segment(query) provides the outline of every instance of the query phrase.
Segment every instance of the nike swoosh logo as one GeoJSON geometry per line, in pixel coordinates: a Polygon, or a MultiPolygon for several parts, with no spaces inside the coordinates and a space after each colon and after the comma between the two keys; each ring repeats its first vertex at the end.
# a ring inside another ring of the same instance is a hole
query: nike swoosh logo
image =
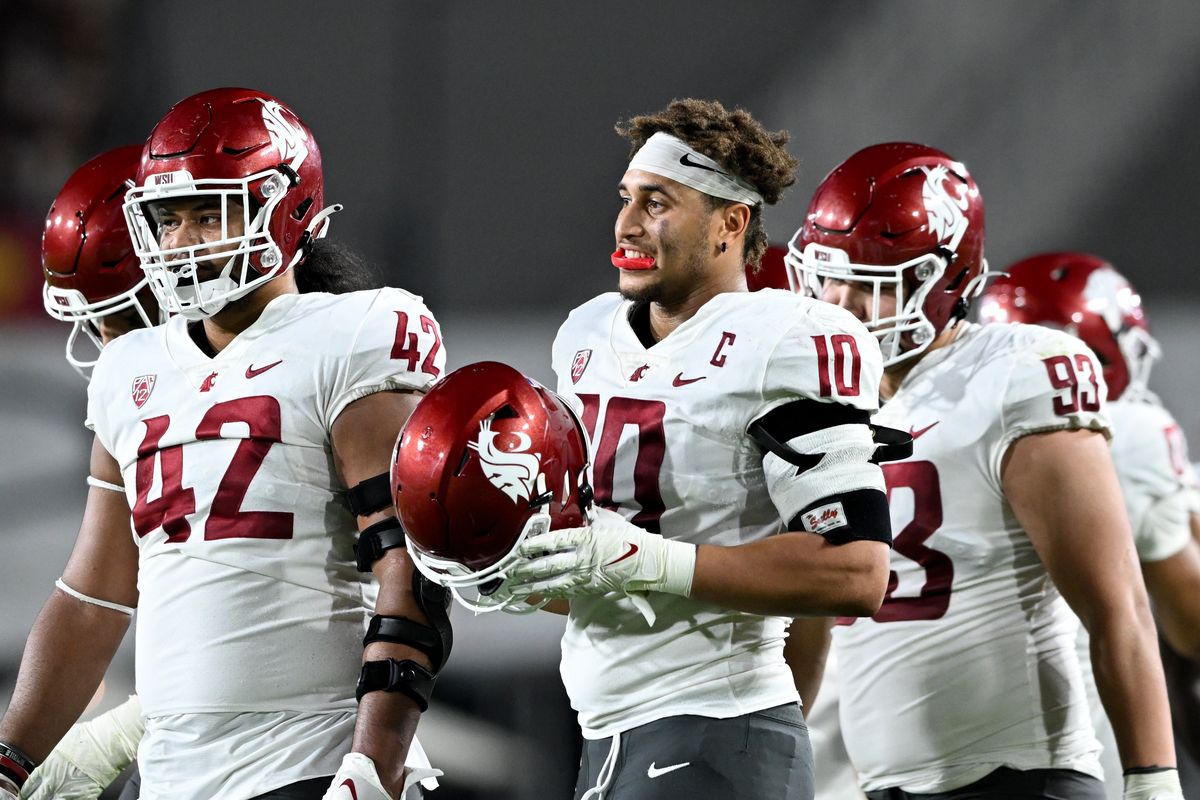
{"type": "Polygon", "coordinates": [[[358,798],[355,785],[352,779],[346,779],[341,786],[348,788],[353,799],[354,800],[358,800],[358,798]]]}
{"type": "Polygon", "coordinates": [[[685,166],[707,170],[728,177],[728,174],[722,171],[695,161],[690,158],[690,154],[685,154],[680,158],[679,163],[685,166]]]}
{"type": "Polygon", "coordinates": [[[280,360],[257,369],[251,365],[247,367],[245,375],[246,379],[251,379],[265,372],[282,363],[282,359],[280,360]]]}
{"type": "Polygon", "coordinates": [[[656,768],[655,764],[652,762],[647,771],[647,776],[651,779],[656,778],[668,773],[681,769],[690,765],[690,762],[685,762],[662,768],[656,768]]]}
{"type": "Polygon", "coordinates": [[[941,422],[939,420],[919,430],[915,430],[910,426],[909,432],[914,441],[941,422]]]}
{"type": "Polygon", "coordinates": [[[614,565],[633,556],[639,549],[638,545],[632,543],[628,543],[629,549],[626,553],[604,565],[605,567],[614,565]]]}
{"type": "Polygon", "coordinates": [[[674,377],[672,384],[673,386],[678,387],[684,386],[704,379],[708,376],[702,376],[694,378],[683,378],[682,371],[674,377]]]}

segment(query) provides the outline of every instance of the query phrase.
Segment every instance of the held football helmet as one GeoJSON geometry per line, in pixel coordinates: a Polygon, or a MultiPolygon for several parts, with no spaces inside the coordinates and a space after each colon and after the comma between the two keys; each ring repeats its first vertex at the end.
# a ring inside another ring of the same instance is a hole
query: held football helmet
{"type": "Polygon", "coordinates": [[[250,89],[224,88],[205,91],[177,103],[155,127],[145,145],[134,188],[127,193],[124,208],[138,257],[161,306],[195,320],[212,316],[231,301],[249,293],[303,260],[312,241],[326,235],[329,215],[341,206],[324,207],[321,155],[313,135],[295,113],[272,96],[250,89]],[[219,201],[222,221],[220,239],[163,250],[155,217],[155,204],[210,197],[219,201]],[[241,217],[240,234],[233,222],[235,213],[241,217]]]}
{"type": "Polygon", "coordinates": [[[952,321],[965,317],[971,300],[982,291],[988,267],[984,258],[984,206],[979,190],[963,164],[933,148],[911,143],[888,143],[868,147],[851,156],[824,179],[813,197],[803,224],[790,243],[786,261],[792,289],[820,298],[824,279],[868,284],[873,287],[872,314],[866,325],[879,339],[886,367],[921,354],[952,321]],[[880,317],[880,294],[895,291],[897,312],[890,317],[880,317]]]}
{"type": "Polygon", "coordinates": [[[66,345],[66,359],[86,380],[103,345],[95,320],[130,310],[136,311],[145,327],[166,321],[145,290],[148,282],[134,253],[121,203],[136,173],[143,147],[133,144],[102,153],[81,166],[64,184],[47,214],[42,242],[43,298],[45,311],[56,319],[74,323],[66,345]]]}
{"type": "Polygon", "coordinates": [[[587,440],[580,421],[565,400],[506,364],[481,362],[458,369],[435,384],[417,406],[399,436],[392,458],[391,484],[397,515],[406,532],[408,551],[420,571],[431,580],[451,589],[459,603],[478,611],[523,607],[497,590],[516,557],[516,548],[526,537],[543,531],[585,525],[593,495],[587,476],[589,461],[587,440]],[[479,596],[467,597],[462,592],[471,587],[479,596]]]}
{"type": "Polygon", "coordinates": [[[1101,362],[1110,400],[1115,400],[1127,391],[1133,393],[1145,391],[1152,363],[1162,355],[1159,345],[1151,335],[1138,293],[1108,261],[1083,253],[1064,252],[1035,255],[1015,263],[986,291],[980,306],[981,322],[1018,322],[1044,325],[1062,329],[1084,341],[1101,362]]]}

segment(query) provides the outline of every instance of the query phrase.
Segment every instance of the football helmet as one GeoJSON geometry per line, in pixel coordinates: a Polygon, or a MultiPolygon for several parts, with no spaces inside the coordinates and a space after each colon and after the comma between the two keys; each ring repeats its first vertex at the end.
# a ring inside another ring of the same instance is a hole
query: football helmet
{"type": "Polygon", "coordinates": [[[205,91],[177,103],[153,129],[144,147],[134,187],[127,193],[124,208],[138,257],[161,306],[193,320],[212,316],[233,300],[243,296],[292,267],[305,257],[309,244],[327,233],[329,216],[341,206],[324,207],[321,153],[311,132],[292,110],[270,95],[250,89],[226,88],[205,91]],[[220,239],[166,249],[160,248],[154,204],[203,197],[217,199],[223,216],[220,239]],[[241,234],[231,224],[234,214],[241,214],[241,234]]]}
{"type": "Polygon", "coordinates": [[[43,298],[45,311],[56,319],[74,323],[66,345],[66,360],[87,379],[103,345],[95,320],[133,309],[146,327],[165,321],[146,289],[147,279],[133,250],[122,209],[123,198],[136,173],[142,148],[139,144],[115,148],[92,158],[72,174],[57,195],[46,217],[41,253],[44,279],[43,298]]]}
{"type": "Polygon", "coordinates": [[[979,191],[964,165],[937,149],[910,143],[885,143],[862,149],[837,167],[819,184],[801,227],[790,242],[786,260],[791,288],[820,298],[824,279],[834,279],[873,286],[872,314],[866,325],[879,339],[886,367],[921,354],[952,321],[965,317],[971,300],[981,292],[988,269],[984,257],[984,207],[979,191]],[[880,298],[884,291],[896,293],[896,313],[890,317],[880,317],[880,298]]]}
{"type": "Polygon", "coordinates": [[[547,530],[583,526],[587,521],[593,494],[587,477],[589,454],[586,435],[577,416],[563,399],[510,366],[495,362],[481,362],[458,369],[435,384],[421,400],[399,435],[392,459],[391,486],[397,515],[406,532],[408,551],[420,571],[431,580],[451,589],[459,603],[478,611],[524,607],[499,590],[506,571],[517,560],[516,549],[526,537],[547,530]],[[476,598],[462,594],[468,587],[479,592],[476,598]]]}
{"type": "Polygon", "coordinates": [[[980,305],[980,320],[985,323],[1018,322],[1044,325],[1062,329],[1084,341],[1101,362],[1110,401],[1127,392],[1145,391],[1152,363],[1162,355],[1159,345],[1151,335],[1138,293],[1108,261],[1086,253],[1062,252],[1031,256],[1015,263],[986,291],[980,305]]]}

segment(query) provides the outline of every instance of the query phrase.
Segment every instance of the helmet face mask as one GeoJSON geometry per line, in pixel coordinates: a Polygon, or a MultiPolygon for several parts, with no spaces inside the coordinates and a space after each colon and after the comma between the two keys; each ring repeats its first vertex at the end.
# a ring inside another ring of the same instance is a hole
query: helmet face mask
{"type": "Polygon", "coordinates": [[[73,323],[65,348],[66,361],[85,379],[90,379],[91,371],[105,345],[97,322],[103,318],[132,312],[140,324],[132,327],[152,327],[165,321],[165,313],[155,314],[153,319],[146,307],[154,307],[144,295],[148,280],[144,278],[128,291],[114,297],[92,303],[78,290],[57,288],[48,283],[43,286],[43,305],[53,318],[73,323]]]}
{"type": "Polygon", "coordinates": [[[122,208],[122,199],[136,173],[143,147],[132,144],[105,152],[82,165],[64,184],[47,215],[42,242],[43,306],[50,317],[73,324],[65,349],[66,359],[86,380],[104,345],[97,323],[105,317],[124,314],[148,327],[164,322],[167,315],[150,300],[147,280],[134,253],[122,208]]]}
{"type": "Polygon", "coordinates": [[[810,242],[802,251],[797,249],[798,234],[789,245],[788,271],[793,290],[820,299],[827,279],[862,284],[872,287],[870,315],[863,323],[878,339],[885,364],[891,365],[916,356],[927,348],[937,335],[935,324],[926,316],[924,309],[927,296],[946,272],[946,259],[939,253],[925,254],[896,266],[876,266],[850,263],[848,254],[844,251],[810,242]],[[894,297],[893,313],[883,315],[884,296],[894,297]],[[909,290],[913,283],[908,276],[916,276],[915,289],[909,290]]]}
{"type": "MultiPolygon", "coordinates": [[[[127,194],[125,208],[136,250],[151,287],[160,304],[170,313],[178,313],[190,319],[210,317],[230,302],[249,293],[295,264],[285,264],[280,249],[272,238],[267,224],[284,193],[280,188],[269,189],[267,205],[258,207],[250,187],[254,184],[272,187],[284,186],[286,179],[279,171],[270,171],[237,181],[195,180],[185,175],[177,175],[178,181],[162,187],[137,187],[127,194]],[[162,247],[158,215],[162,208],[188,204],[189,199],[207,206],[209,199],[221,220],[220,236],[209,241],[166,248],[162,247]]],[[[298,251],[292,261],[298,261],[304,255],[298,251]]]]}
{"type": "Polygon", "coordinates": [[[536,611],[545,604],[514,603],[502,592],[497,591],[501,586],[506,573],[518,560],[517,550],[527,538],[550,530],[551,518],[547,513],[532,513],[509,551],[492,565],[475,570],[456,560],[441,558],[426,551],[410,537],[406,537],[407,546],[416,568],[428,579],[448,588],[460,605],[478,613],[484,613],[499,610],[521,613],[536,611]]]}
{"type": "Polygon", "coordinates": [[[158,123],[146,143],[134,187],[125,196],[124,210],[137,254],[162,307],[192,319],[210,318],[231,302],[249,294],[303,260],[312,241],[326,235],[329,216],[341,206],[324,207],[321,155],[311,132],[293,112],[271,96],[253,90],[232,88],[209,90],[181,101],[158,123]],[[163,237],[156,215],[160,209],[186,208],[210,201],[221,219],[220,235],[210,236],[208,241],[177,244],[163,237]]]}
{"type": "Polygon", "coordinates": [[[890,143],[864,148],[833,170],[818,187],[802,225],[789,244],[786,260],[790,288],[820,299],[826,279],[866,285],[871,289],[870,312],[863,321],[880,341],[885,366],[892,366],[921,355],[950,324],[964,316],[970,301],[982,291],[988,269],[983,254],[983,205],[977,188],[962,164],[933,148],[907,143],[890,143]],[[883,307],[894,297],[894,310],[889,313],[883,307]]]}

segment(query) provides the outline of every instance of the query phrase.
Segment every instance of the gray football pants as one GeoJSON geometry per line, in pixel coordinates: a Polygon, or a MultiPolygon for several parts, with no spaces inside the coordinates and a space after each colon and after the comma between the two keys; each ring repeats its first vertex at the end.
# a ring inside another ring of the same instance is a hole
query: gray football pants
{"type": "Polygon", "coordinates": [[[607,800],[764,800],[812,800],[814,796],[811,752],[808,731],[798,704],[788,704],[725,720],[695,716],[670,717],[634,728],[620,734],[608,784],[602,795],[592,790],[600,779],[611,752],[613,739],[585,740],[574,800],[600,798],[607,800]]]}

